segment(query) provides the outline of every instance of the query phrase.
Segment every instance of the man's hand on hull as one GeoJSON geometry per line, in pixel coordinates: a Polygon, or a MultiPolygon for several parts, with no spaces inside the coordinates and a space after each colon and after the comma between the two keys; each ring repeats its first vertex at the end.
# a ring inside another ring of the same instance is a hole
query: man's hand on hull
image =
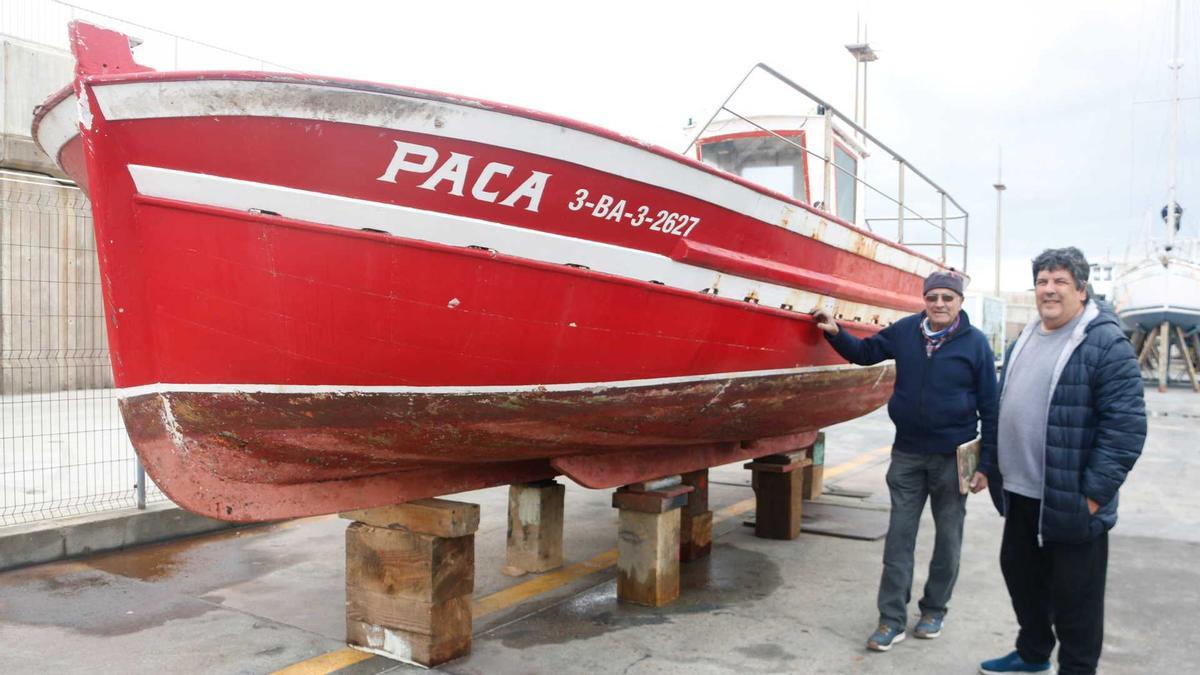
{"type": "Polygon", "coordinates": [[[838,335],[839,329],[830,311],[823,308],[815,310],[812,315],[817,324],[818,328],[830,335],[838,335]]]}

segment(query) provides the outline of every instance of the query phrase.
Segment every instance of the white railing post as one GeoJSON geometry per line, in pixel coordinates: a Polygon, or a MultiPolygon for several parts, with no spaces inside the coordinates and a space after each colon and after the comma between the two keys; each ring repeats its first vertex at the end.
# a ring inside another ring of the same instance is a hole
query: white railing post
{"type": "Polygon", "coordinates": [[[832,158],[833,154],[833,133],[832,110],[826,106],[824,114],[825,123],[824,128],[824,167],[823,208],[826,212],[835,213],[835,209],[831,208],[833,174],[832,158]]]}

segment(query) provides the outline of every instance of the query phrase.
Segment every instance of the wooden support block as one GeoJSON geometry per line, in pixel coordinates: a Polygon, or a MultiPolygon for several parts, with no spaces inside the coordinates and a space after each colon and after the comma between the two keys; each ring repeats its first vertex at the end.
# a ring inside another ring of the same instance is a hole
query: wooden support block
{"type": "Polygon", "coordinates": [[[802,515],[803,481],[804,472],[794,470],[785,472],[754,470],[752,476],[752,485],[756,498],[756,518],[755,533],[757,537],[776,539],[794,539],[799,535],[802,515]]]}
{"type": "Polygon", "coordinates": [[[687,504],[683,507],[685,515],[689,514],[698,515],[709,511],[708,484],[708,469],[682,474],[682,484],[691,487],[692,491],[688,496],[687,504]]]}
{"type": "Polygon", "coordinates": [[[620,601],[655,607],[663,606],[679,596],[679,549],[681,514],[678,508],[661,513],[648,513],[621,508],[619,517],[617,594],[620,601]]]}
{"type": "Polygon", "coordinates": [[[681,509],[680,562],[689,562],[708,556],[711,550],[712,526],[712,513],[709,509],[708,488],[708,469],[682,474],[682,484],[691,487],[692,491],[688,496],[687,502],[681,509]]]}
{"type": "Polygon", "coordinates": [[[691,562],[709,555],[711,551],[713,513],[709,511],[693,515],[681,510],[680,554],[679,552],[680,562],[691,562]]]}
{"type": "Polygon", "coordinates": [[[479,522],[479,506],[442,500],[422,500],[410,504],[345,513],[343,517],[357,519],[346,529],[346,596],[347,642],[354,647],[396,659],[429,667],[470,653],[472,626],[471,604],[474,587],[474,534],[479,522]]]}
{"type": "Polygon", "coordinates": [[[804,468],[803,498],[809,501],[818,497],[823,493],[823,473],[825,461],[825,433],[820,431],[809,453],[811,464],[804,468]]]}
{"type": "MultiPolygon", "coordinates": [[[[415,630],[381,624],[377,615],[364,616],[359,614],[360,608],[347,606],[347,643],[354,647],[394,659],[429,667],[438,665],[471,653],[471,597],[464,596],[455,600],[426,607],[405,607],[398,623],[413,626],[415,630]],[[419,616],[421,621],[412,621],[414,616],[419,616]]],[[[377,607],[369,607],[368,611],[379,612],[377,607]]]]}
{"type": "Polygon", "coordinates": [[[440,499],[422,499],[402,504],[340,513],[342,518],[378,527],[400,528],[441,537],[458,537],[472,534],[479,528],[479,505],[440,499]]]}
{"type": "Polygon", "coordinates": [[[535,483],[511,485],[509,491],[507,546],[505,574],[514,575],[529,572],[542,572],[561,567],[563,560],[563,519],[565,486],[552,480],[535,483]]]}
{"type": "Polygon", "coordinates": [[[347,556],[346,579],[348,590],[383,593],[391,597],[436,602],[474,593],[474,536],[446,538],[403,530],[377,527],[355,522],[346,529],[346,552],[347,556]]]}
{"type": "Polygon", "coordinates": [[[662,513],[680,508],[686,505],[692,487],[685,485],[678,485],[662,490],[647,492],[632,490],[627,487],[622,488],[613,493],[612,506],[624,510],[631,510],[648,513],[662,513]]]}

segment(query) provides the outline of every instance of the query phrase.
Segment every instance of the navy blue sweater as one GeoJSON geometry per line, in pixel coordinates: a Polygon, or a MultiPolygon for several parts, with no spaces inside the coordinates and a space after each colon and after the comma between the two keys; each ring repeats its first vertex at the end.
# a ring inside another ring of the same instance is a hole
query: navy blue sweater
{"type": "Polygon", "coordinates": [[[894,450],[908,453],[939,454],[954,452],[958,445],[975,439],[981,418],[983,422],[980,470],[986,472],[995,466],[996,448],[997,382],[994,356],[986,337],[971,325],[966,312],[961,312],[959,326],[932,356],[927,356],[920,324],[926,316],[922,313],[903,318],[873,336],[860,340],[843,328],[834,336],[825,336],[841,356],[858,365],[872,365],[888,359],[895,360],[896,382],[887,408],[896,428],[894,450]]]}

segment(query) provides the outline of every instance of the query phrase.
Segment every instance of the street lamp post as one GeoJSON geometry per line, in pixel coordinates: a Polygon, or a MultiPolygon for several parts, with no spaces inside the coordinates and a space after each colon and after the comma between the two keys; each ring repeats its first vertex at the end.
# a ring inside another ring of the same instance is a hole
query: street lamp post
{"type": "Polygon", "coordinates": [[[992,185],[996,191],[996,219],[995,264],[994,296],[1000,297],[1001,252],[1002,238],[1002,194],[1006,187],[1002,180],[1002,154],[998,154],[998,166],[997,181],[992,185]]]}

